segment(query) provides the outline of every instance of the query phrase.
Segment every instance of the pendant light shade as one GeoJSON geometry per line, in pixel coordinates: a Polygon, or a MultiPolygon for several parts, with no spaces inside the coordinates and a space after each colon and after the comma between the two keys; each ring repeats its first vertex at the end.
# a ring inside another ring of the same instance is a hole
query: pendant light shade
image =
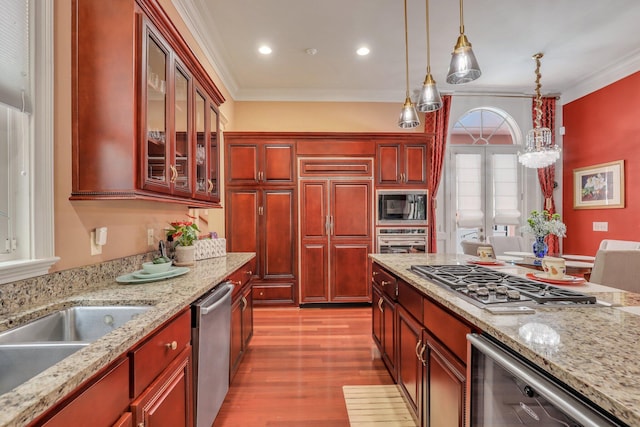
{"type": "Polygon", "coordinates": [[[460,33],[453,51],[451,61],[446,79],[447,83],[454,84],[461,84],[470,82],[480,77],[481,73],[477,60],[472,50],[472,46],[464,33],[463,12],[463,0],[460,0],[460,33]]]}
{"type": "Polygon", "coordinates": [[[536,63],[536,87],[535,91],[536,95],[534,108],[536,115],[534,122],[534,128],[529,131],[526,137],[526,146],[523,153],[518,152],[518,159],[520,163],[529,168],[543,168],[549,166],[559,160],[561,148],[552,143],[552,133],[551,129],[541,126],[542,111],[541,107],[542,103],[540,92],[541,85],[540,80],[541,76],[540,71],[540,60],[544,54],[538,53],[532,56],[536,63]]]}
{"type": "Polygon", "coordinates": [[[405,129],[415,128],[420,124],[416,109],[409,95],[409,82],[408,59],[408,41],[407,18],[407,0],[404,0],[404,18],[405,52],[405,71],[406,93],[405,101],[398,121],[398,127],[405,129]]]}
{"type": "Polygon", "coordinates": [[[437,88],[436,83],[431,74],[430,65],[430,39],[429,34],[430,30],[429,25],[429,0],[426,0],[426,19],[427,63],[427,72],[417,103],[417,109],[421,112],[428,112],[435,111],[441,108],[442,104],[442,100],[439,92],[437,88]]]}

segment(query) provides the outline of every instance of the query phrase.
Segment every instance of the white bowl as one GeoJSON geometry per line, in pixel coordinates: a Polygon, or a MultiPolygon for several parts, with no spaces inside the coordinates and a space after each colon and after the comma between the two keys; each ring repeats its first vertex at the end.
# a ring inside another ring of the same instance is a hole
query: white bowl
{"type": "Polygon", "coordinates": [[[169,270],[172,265],[172,263],[171,262],[159,263],[155,264],[152,262],[146,262],[142,264],[142,268],[145,273],[151,274],[155,274],[165,272],[169,270]]]}

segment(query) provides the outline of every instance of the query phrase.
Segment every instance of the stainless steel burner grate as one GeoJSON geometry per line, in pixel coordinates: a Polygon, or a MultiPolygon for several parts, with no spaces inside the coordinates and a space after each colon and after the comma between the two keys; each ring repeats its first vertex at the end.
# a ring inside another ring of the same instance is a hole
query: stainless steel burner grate
{"type": "Polygon", "coordinates": [[[528,302],[534,302],[540,304],[564,305],[593,304],[597,302],[595,297],[571,290],[541,283],[525,278],[508,274],[477,265],[413,265],[410,269],[421,276],[432,280],[464,295],[468,298],[483,305],[490,304],[502,304],[528,302]]]}

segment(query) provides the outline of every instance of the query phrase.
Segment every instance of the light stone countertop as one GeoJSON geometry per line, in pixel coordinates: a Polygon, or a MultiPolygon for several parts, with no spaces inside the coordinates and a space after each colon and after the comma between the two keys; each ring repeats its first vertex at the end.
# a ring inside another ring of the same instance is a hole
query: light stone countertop
{"type": "MultiPolygon", "coordinates": [[[[219,283],[230,274],[255,257],[255,253],[229,253],[225,256],[198,261],[185,275],[161,281],[139,284],[120,284],[113,280],[107,281],[93,289],[64,298],[53,298],[50,304],[0,316],[0,330],[15,326],[61,308],[82,305],[152,305],[151,309],[63,360],[25,383],[0,396],[0,427],[16,427],[26,425],[82,383],[125,352],[167,320],[185,308],[219,283]]],[[[126,274],[132,271],[124,271],[119,274],[126,274]]]]}
{"type": "MultiPolygon", "coordinates": [[[[371,254],[371,258],[423,293],[445,306],[485,332],[494,337],[542,369],[570,386],[596,404],[631,426],[640,426],[640,339],[640,295],[590,283],[582,286],[569,286],[574,290],[595,295],[598,300],[614,304],[621,307],[545,308],[536,308],[536,314],[504,315],[493,315],[461,298],[449,290],[409,271],[411,265],[440,264],[463,264],[471,257],[464,255],[417,254],[371,254]],[[546,324],[560,335],[559,345],[541,347],[529,343],[519,335],[519,328],[530,323],[546,324]]],[[[523,275],[531,271],[509,264],[495,268],[510,274],[523,275]]]]}

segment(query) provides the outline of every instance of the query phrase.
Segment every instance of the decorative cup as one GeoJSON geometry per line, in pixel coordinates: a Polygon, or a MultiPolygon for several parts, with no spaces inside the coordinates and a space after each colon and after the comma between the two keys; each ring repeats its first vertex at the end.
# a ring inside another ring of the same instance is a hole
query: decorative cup
{"type": "Polygon", "coordinates": [[[548,278],[553,279],[564,279],[566,272],[566,264],[565,259],[561,258],[545,256],[542,260],[541,264],[543,269],[547,274],[548,278]]]}
{"type": "Polygon", "coordinates": [[[481,246],[477,248],[477,254],[481,261],[489,261],[493,260],[494,256],[493,249],[491,246],[481,246]]]}

